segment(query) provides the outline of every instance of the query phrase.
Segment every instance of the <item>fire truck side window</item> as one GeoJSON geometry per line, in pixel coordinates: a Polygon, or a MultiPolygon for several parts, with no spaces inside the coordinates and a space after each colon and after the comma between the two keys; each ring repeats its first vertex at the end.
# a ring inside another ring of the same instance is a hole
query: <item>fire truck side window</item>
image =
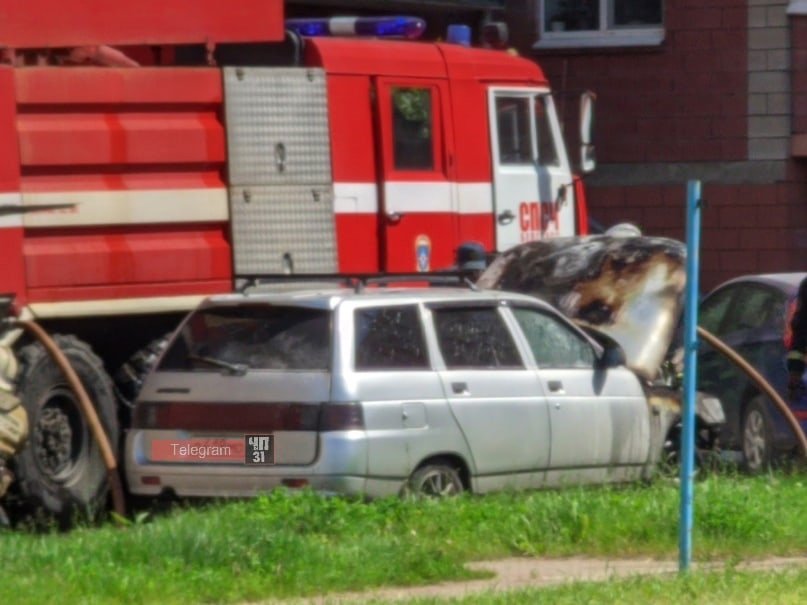
{"type": "Polygon", "coordinates": [[[432,92],[426,88],[396,88],[392,89],[391,99],[392,103],[394,154],[395,170],[434,170],[432,104],[432,92]]]}
{"type": "Polygon", "coordinates": [[[535,98],[535,109],[536,131],[538,146],[538,156],[540,165],[545,166],[559,166],[560,164],[557,152],[549,118],[549,108],[547,104],[548,97],[545,95],[535,98]]]}
{"type": "Polygon", "coordinates": [[[501,164],[533,164],[533,158],[530,118],[530,107],[531,99],[527,97],[496,97],[496,109],[499,144],[499,156],[501,164]]]}

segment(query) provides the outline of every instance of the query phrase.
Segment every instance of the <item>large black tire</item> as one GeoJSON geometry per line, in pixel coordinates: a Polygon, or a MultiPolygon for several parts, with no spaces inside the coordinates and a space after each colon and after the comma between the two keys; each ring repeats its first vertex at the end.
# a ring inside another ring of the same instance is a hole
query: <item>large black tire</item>
{"type": "MultiPolygon", "coordinates": [[[[18,378],[18,394],[28,414],[31,433],[27,444],[14,460],[18,504],[25,512],[56,519],[63,525],[72,523],[78,519],[95,519],[105,508],[108,489],[107,471],[100,452],[74,394],[60,368],[41,344],[36,342],[19,350],[20,372],[18,378]]],[[[92,401],[112,446],[113,452],[117,451],[119,432],[114,389],[101,361],[87,344],[72,336],[56,335],[54,339],[78,376],[92,401]]]]}
{"type": "Polygon", "coordinates": [[[764,396],[758,395],[749,402],[743,415],[742,434],[741,439],[744,469],[750,474],[759,474],[770,469],[774,459],[774,451],[771,422],[764,396]]]}

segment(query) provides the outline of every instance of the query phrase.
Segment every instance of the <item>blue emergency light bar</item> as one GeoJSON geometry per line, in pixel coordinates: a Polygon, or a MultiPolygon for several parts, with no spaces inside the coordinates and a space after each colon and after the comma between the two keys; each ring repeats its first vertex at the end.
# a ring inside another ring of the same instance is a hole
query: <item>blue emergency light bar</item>
{"type": "Polygon", "coordinates": [[[395,17],[344,17],[287,19],[285,23],[287,28],[299,35],[308,37],[331,36],[351,36],[388,37],[412,39],[419,38],[425,30],[426,24],[424,20],[416,17],[393,16],[395,17]]]}

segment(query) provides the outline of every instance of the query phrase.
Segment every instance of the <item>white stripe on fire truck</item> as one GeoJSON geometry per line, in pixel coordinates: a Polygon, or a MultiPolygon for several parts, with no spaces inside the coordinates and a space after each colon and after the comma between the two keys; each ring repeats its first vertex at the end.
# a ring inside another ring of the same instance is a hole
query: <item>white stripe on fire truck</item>
{"type": "Polygon", "coordinates": [[[458,183],[458,202],[460,214],[480,214],[491,213],[493,210],[493,190],[490,182],[485,182],[481,183],[458,183]]]}
{"type": "Polygon", "coordinates": [[[25,228],[48,227],[199,222],[223,222],[229,219],[227,190],[222,188],[200,188],[196,189],[140,190],[72,192],[55,193],[51,192],[23,193],[22,202],[26,210],[22,219],[25,228]],[[63,208],[43,210],[39,212],[30,209],[48,205],[63,205],[63,208]]]}
{"type": "Polygon", "coordinates": [[[208,295],[186,295],[180,296],[150,297],[77,301],[31,303],[27,307],[35,318],[51,318],[106,315],[116,315],[188,311],[196,307],[208,295]]]}
{"type": "Polygon", "coordinates": [[[21,228],[23,224],[22,219],[21,204],[22,206],[21,195],[18,193],[0,193],[0,228],[21,228]]]}
{"type": "Polygon", "coordinates": [[[378,195],[376,183],[334,183],[334,212],[340,214],[375,214],[378,210],[378,195]]]}
{"type": "MultiPolygon", "coordinates": [[[[0,218],[0,226],[24,226],[29,228],[78,226],[202,222],[223,222],[229,219],[227,192],[223,187],[194,189],[139,190],[111,191],[33,192],[22,194],[22,204],[27,210],[22,216],[14,214],[0,218]],[[64,206],[36,211],[31,211],[38,206],[64,206]]],[[[402,212],[479,214],[493,211],[492,188],[490,183],[454,183],[445,182],[387,182],[385,186],[388,211],[402,212]],[[452,196],[452,188],[456,188],[456,194],[452,196]]],[[[334,211],[340,214],[375,214],[378,210],[378,189],[374,183],[334,183],[334,211]]],[[[19,194],[3,194],[0,199],[9,199],[4,204],[21,203],[19,194]]]]}
{"type": "Polygon", "coordinates": [[[445,182],[386,182],[385,187],[386,208],[388,212],[448,213],[455,212],[463,214],[491,213],[493,205],[491,183],[455,183],[445,182]],[[452,187],[456,187],[456,200],[452,193],[452,187]]]}
{"type": "MultiPolygon", "coordinates": [[[[457,212],[461,214],[478,214],[489,213],[493,210],[492,183],[414,182],[393,181],[385,183],[385,193],[387,197],[387,209],[391,212],[399,212],[444,213],[457,212]],[[452,188],[456,188],[456,201],[452,195],[452,188]]],[[[334,183],[334,209],[337,214],[375,214],[379,208],[377,186],[372,183],[334,183]]]]}

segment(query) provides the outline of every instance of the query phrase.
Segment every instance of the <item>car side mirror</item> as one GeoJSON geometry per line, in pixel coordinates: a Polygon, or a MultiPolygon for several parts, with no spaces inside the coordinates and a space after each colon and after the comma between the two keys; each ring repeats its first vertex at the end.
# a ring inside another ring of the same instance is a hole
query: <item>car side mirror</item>
{"type": "Polygon", "coordinates": [[[598,368],[604,369],[626,365],[627,361],[625,352],[619,343],[610,336],[593,327],[583,324],[578,325],[596,342],[602,347],[602,351],[599,356],[596,364],[598,368]]]}
{"type": "Polygon", "coordinates": [[[580,168],[583,174],[587,174],[593,171],[596,167],[596,158],[595,147],[593,143],[594,113],[594,107],[596,96],[593,92],[587,91],[581,94],[579,123],[580,135],[580,168]]]}
{"type": "Polygon", "coordinates": [[[604,349],[599,361],[599,366],[603,369],[613,368],[625,365],[626,363],[626,358],[625,353],[621,346],[615,343],[609,343],[604,349]]]}

